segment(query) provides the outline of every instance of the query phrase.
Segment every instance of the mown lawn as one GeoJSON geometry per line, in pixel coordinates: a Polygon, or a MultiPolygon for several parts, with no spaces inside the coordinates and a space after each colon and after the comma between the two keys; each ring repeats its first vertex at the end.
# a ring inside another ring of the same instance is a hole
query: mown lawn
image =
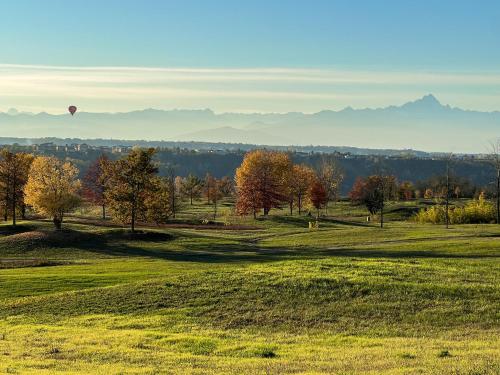
{"type": "MultiPolygon", "coordinates": [[[[274,216],[256,221],[233,218],[240,224],[251,224],[257,228],[241,230],[203,230],[191,228],[172,228],[148,229],[160,234],[134,238],[118,228],[68,222],[65,232],[53,234],[48,223],[26,221],[15,231],[0,225],[0,373],[39,374],[68,373],[196,374],[219,373],[252,374],[347,374],[370,373],[393,374],[500,374],[500,228],[495,225],[455,226],[448,230],[438,226],[417,225],[410,222],[392,221],[383,230],[363,221],[362,211],[354,221],[338,214],[347,207],[338,207],[337,218],[324,219],[318,231],[307,230],[308,217],[274,216]]],[[[202,205],[197,205],[198,212],[209,211],[202,205]]],[[[186,213],[179,221],[190,219],[186,213]]]]}

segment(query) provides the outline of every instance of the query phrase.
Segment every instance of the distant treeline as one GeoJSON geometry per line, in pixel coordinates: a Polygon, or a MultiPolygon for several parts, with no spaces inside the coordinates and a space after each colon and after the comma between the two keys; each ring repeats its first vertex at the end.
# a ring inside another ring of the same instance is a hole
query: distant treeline
{"type": "MultiPolygon", "coordinates": [[[[409,181],[415,184],[444,174],[446,170],[446,160],[417,159],[419,158],[408,159],[404,158],[400,159],[382,158],[371,156],[358,156],[354,158],[337,157],[337,161],[343,170],[344,178],[340,193],[345,196],[351,189],[357,177],[366,177],[377,173],[382,167],[386,173],[393,175],[400,181],[409,181]]],[[[202,178],[207,172],[218,178],[225,176],[233,176],[237,167],[242,163],[244,155],[242,152],[236,153],[221,154],[203,153],[195,154],[161,151],[156,155],[161,164],[160,173],[168,166],[173,166],[179,176],[187,176],[190,172],[202,178]]],[[[486,162],[457,160],[452,162],[452,170],[454,175],[468,180],[474,185],[485,188],[493,182],[494,172],[492,165],[486,162]]],[[[292,161],[297,164],[304,164],[314,167],[319,166],[322,154],[305,154],[291,153],[292,161]]]]}
{"type": "Polygon", "coordinates": [[[0,145],[11,145],[16,144],[24,146],[47,143],[51,143],[62,146],[73,144],[85,144],[96,147],[131,146],[178,149],[197,150],[242,151],[247,151],[264,148],[280,151],[292,151],[309,153],[313,152],[324,153],[348,153],[354,155],[368,155],[401,156],[428,157],[433,154],[416,150],[378,149],[374,149],[343,146],[320,146],[310,145],[306,146],[292,145],[285,146],[275,145],[259,145],[242,143],[204,142],[193,141],[189,142],[185,141],[158,141],[136,140],[102,139],[59,138],[52,137],[38,138],[26,138],[0,137],[0,145]]]}
{"type": "MultiPolygon", "coordinates": [[[[350,155],[338,154],[333,155],[343,170],[344,179],[340,191],[341,195],[346,196],[352,188],[356,178],[369,176],[378,173],[382,167],[386,173],[393,175],[400,181],[409,181],[416,185],[420,182],[425,181],[444,174],[446,170],[446,160],[414,157],[399,157],[350,155]]],[[[233,177],[237,167],[241,166],[246,150],[230,151],[197,151],[179,148],[163,149],[158,149],[155,158],[160,162],[160,175],[164,175],[173,167],[177,176],[185,177],[191,174],[202,178],[208,173],[217,178],[228,176],[233,177]]],[[[469,181],[470,184],[486,190],[493,182],[495,174],[493,166],[486,161],[454,159],[451,165],[452,173],[456,176],[469,181]]],[[[81,176],[85,173],[88,166],[104,152],[98,149],[90,149],[85,151],[44,151],[35,153],[69,160],[79,168],[81,176]]],[[[313,153],[291,152],[291,159],[296,164],[305,164],[314,168],[318,166],[322,157],[323,153],[313,153]]],[[[105,153],[112,160],[119,158],[123,153],[105,153]]],[[[20,150],[25,148],[21,145],[20,150]]]]}

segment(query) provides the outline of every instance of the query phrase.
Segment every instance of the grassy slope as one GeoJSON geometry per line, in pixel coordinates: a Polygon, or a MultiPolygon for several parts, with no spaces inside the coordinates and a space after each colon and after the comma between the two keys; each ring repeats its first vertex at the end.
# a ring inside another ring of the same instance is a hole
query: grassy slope
{"type": "MultiPolygon", "coordinates": [[[[0,372],[48,374],[57,371],[68,373],[258,373],[414,373],[499,374],[499,263],[500,229],[493,225],[455,227],[449,230],[439,227],[392,222],[383,230],[362,222],[363,212],[340,206],[335,213],[339,217],[348,210],[361,218],[357,221],[327,220],[317,232],[306,230],[308,218],[277,216],[256,223],[262,230],[244,231],[165,229],[173,237],[146,241],[128,240],[116,229],[69,223],[69,231],[55,237],[33,239],[25,234],[15,234],[0,226],[0,255],[5,265],[0,274],[0,372]],[[17,260],[37,260],[40,267],[14,268],[17,260]]],[[[24,230],[45,229],[46,224],[26,223],[24,230]]],[[[206,206],[196,206],[196,216],[207,212],[206,206]]],[[[191,219],[191,210],[182,217],[191,219]]]]}

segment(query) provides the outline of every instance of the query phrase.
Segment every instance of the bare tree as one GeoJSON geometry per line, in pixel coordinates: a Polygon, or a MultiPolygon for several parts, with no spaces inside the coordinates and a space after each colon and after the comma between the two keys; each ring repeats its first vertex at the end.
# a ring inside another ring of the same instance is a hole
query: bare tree
{"type": "Polygon", "coordinates": [[[384,215],[385,201],[389,200],[394,198],[397,192],[397,184],[396,177],[390,174],[386,165],[383,159],[380,157],[376,159],[376,175],[378,183],[378,189],[375,189],[376,194],[380,195],[380,201],[379,205],[380,213],[380,227],[383,228],[384,226],[384,215]]]}
{"type": "Polygon", "coordinates": [[[490,142],[490,152],[489,159],[495,170],[496,174],[496,180],[495,185],[496,189],[496,223],[500,225],[500,138],[495,141],[490,142]]]}
{"type": "Polygon", "coordinates": [[[453,157],[453,156],[452,152],[446,156],[445,162],[446,160],[446,172],[445,179],[446,177],[445,196],[445,221],[446,227],[448,230],[450,221],[449,214],[450,201],[451,181],[451,175],[450,165],[452,161],[453,157]]]}
{"type": "Polygon", "coordinates": [[[173,165],[168,165],[166,169],[166,177],[167,183],[169,187],[169,193],[171,212],[174,219],[176,218],[176,214],[180,208],[179,196],[180,182],[176,177],[176,167],[173,165]]]}
{"type": "Polygon", "coordinates": [[[321,159],[317,168],[317,174],[320,181],[323,185],[327,193],[327,202],[324,206],[325,208],[325,212],[328,216],[328,202],[332,202],[335,203],[339,199],[340,190],[344,177],[344,173],[340,165],[335,157],[322,155],[321,159]]]}

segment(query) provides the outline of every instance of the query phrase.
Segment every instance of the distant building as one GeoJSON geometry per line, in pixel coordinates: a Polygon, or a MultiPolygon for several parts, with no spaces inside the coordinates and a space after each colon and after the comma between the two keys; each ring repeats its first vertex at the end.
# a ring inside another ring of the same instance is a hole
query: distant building
{"type": "Polygon", "coordinates": [[[77,147],[77,151],[84,152],[88,151],[90,148],[90,146],[88,144],[84,143],[82,144],[78,144],[77,147]]]}
{"type": "Polygon", "coordinates": [[[35,146],[35,151],[41,152],[56,151],[58,150],[57,146],[53,143],[51,142],[47,142],[49,143],[43,143],[36,145],[35,146]]]}

